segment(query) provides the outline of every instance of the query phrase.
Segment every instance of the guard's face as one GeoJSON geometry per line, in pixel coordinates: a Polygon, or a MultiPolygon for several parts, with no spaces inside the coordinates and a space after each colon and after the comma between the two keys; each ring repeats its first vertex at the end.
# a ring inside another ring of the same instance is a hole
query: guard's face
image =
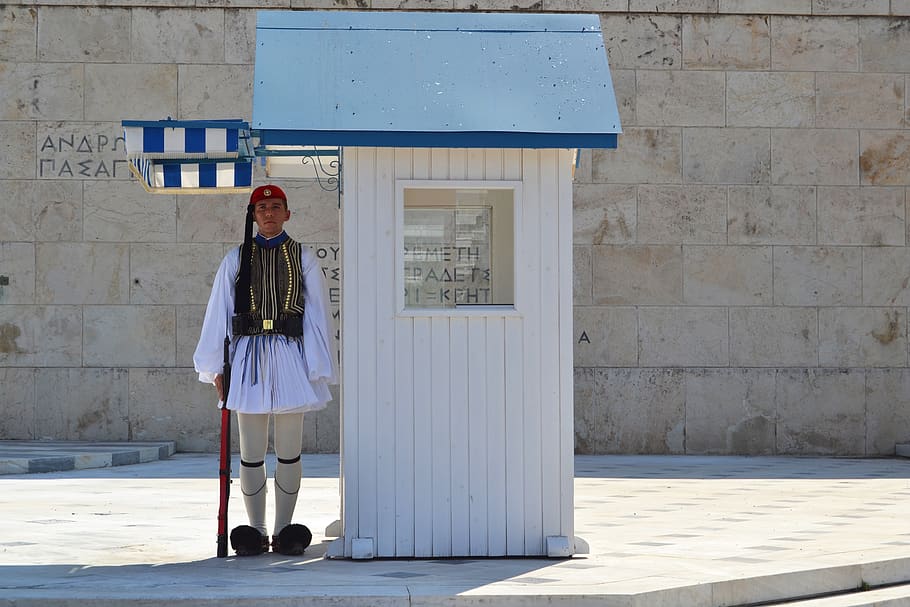
{"type": "Polygon", "coordinates": [[[254,207],[254,219],[257,224],[259,233],[266,238],[271,238],[281,233],[285,222],[289,220],[290,216],[290,212],[287,208],[285,202],[280,199],[274,198],[257,201],[254,207]]]}

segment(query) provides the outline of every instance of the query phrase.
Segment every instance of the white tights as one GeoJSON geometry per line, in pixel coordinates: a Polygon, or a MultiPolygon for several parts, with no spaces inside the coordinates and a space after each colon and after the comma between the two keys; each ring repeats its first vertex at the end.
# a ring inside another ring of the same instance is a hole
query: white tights
{"type": "MultiPolygon", "coordinates": [[[[269,414],[248,414],[238,413],[241,458],[240,481],[244,502],[250,525],[264,535],[268,535],[266,524],[266,485],[267,473],[264,462],[268,446],[269,414]]],[[[303,424],[303,412],[274,415],[274,446],[278,461],[275,472],[275,521],[273,535],[277,535],[286,525],[290,524],[296,504],[302,474],[300,460],[303,424]]]]}

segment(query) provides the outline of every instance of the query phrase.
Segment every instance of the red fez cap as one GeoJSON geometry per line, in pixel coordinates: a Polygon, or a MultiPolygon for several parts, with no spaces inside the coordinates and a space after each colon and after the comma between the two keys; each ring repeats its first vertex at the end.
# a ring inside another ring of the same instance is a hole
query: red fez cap
{"type": "Polygon", "coordinates": [[[253,205],[262,200],[274,198],[280,199],[287,202],[287,197],[281,188],[275,185],[269,184],[268,185],[258,186],[251,194],[249,204],[253,205]]]}

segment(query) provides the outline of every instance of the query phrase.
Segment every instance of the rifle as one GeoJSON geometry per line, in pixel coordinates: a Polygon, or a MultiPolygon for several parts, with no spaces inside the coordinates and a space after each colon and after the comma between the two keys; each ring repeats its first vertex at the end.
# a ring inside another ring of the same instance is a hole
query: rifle
{"type": "MultiPolygon", "coordinates": [[[[226,330],[224,345],[223,380],[222,389],[223,401],[221,431],[220,470],[220,498],[218,518],[217,558],[227,557],[228,530],[228,502],[230,490],[231,456],[231,415],[227,405],[231,374],[230,351],[230,331],[226,330]]],[[[244,240],[240,253],[240,265],[236,293],[245,293],[249,291],[251,267],[252,229],[254,221],[254,204],[248,204],[245,223],[244,240]]],[[[241,296],[234,309],[235,314],[249,312],[250,300],[241,296]]]]}
{"type": "Polygon", "coordinates": [[[222,381],[223,391],[223,404],[221,422],[221,436],[219,469],[220,491],[218,518],[217,553],[217,558],[223,558],[227,556],[228,533],[228,504],[230,492],[231,456],[231,412],[227,407],[228,393],[230,384],[231,370],[229,347],[230,347],[230,338],[226,336],[224,343],[224,361],[222,381]]]}

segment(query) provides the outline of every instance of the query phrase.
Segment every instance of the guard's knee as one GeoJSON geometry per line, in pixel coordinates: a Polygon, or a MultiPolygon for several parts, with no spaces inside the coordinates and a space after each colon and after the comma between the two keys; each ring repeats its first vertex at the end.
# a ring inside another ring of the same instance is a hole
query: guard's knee
{"type": "Polygon", "coordinates": [[[301,456],[298,454],[296,457],[288,459],[278,458],[278,466],[275,475],[275,488],[288,495],[296,495],[299,491],[301,478],[300,463],[301,456]]]}
{"type": "Polygon", "coordinates": [[[250,497],[257,495],[265,489],[266,485],[266,476],[264,468],[264,461],[253,462],[249,462],[241,459],[241,490],[244,495],[250,497]],[[253,491],[250,490],[249,483],[255,483],[260,477],[260,475],[255,473],[261,470],[261,482],[258,487],[253,491]]]}

